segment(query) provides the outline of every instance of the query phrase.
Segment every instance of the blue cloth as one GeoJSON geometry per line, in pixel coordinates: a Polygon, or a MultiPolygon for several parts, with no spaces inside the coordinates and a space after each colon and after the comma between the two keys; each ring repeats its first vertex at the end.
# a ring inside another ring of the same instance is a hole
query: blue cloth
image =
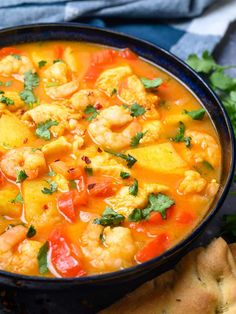
{"type": "Polygon", "coordinates": [[[128,33],[152,42],[175,53],[181,58],[185,59],[187,55],[193,52],[200,53],[207,48],[211,52],[224,34],[230,21],[236,18],[235,0],[226,0],[222,1],[212,0],[87,0],[73,1],[61,0],[0,0],[0,28],[24,24],[47,22],[77,21],[128,33]],[[209,24],[215,23],[214,15],[216,11],[222,10],[223,7],[224,14],[220,18],[220,28],[214,27],[210,28],[208,33],[209,24]],[[199,17],[203,12],[203,16],[199,17]]]}

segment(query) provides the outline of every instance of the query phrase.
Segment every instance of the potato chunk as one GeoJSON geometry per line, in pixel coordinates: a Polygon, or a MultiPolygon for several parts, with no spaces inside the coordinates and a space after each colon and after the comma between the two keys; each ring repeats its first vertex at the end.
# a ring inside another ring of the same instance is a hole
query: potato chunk
{"type": "Polygon", "coordinates": [[[133,156],[137,159],[137,165],[138,165],[149,170],[164,173],[182,174],[187,168],[187,164],[178,154],[171,143],[164,143],[162,144],[155,145],[144,147],[142,147],[128,151],[126,152],[133,156]]]}
{"type": "Polygon", "coordinates": [[[21,209],[22,205],[21,204],[12,202],[12,201],[17,195],[19,191],[17,187],[15,187],[11,186],[10,188],[6,186],[0,189],[0,215],[5,216],[11,217],[12,218],[16,218],[20,217],[21,213],[21,209]]]}
{"type": "Polygon", "coordinates": [[[61,217],[59,213],[58,213],[55,194],[50,195],[42,193],[42,189],[49,186],[43,179],[37,179],[35,180],[27,180],[23,182],[23,193],[25,213],[25,217],[28,223],[34,225],[35,229],[43,228],[47,229],[47,227],[52,227],[55,223],[60,221],[61,217]]]}
{"type": "Polygon", "coordinates": [[[3,114],[0,119],[0,151],[5,151],[4,146],[7,145],[11,147],[19,147],[23,145],[25,139],[27,139],[27,144],[34,141],[35,138],[33,134],[26,125],[21,122],[18,118],[12,115],[4,114],[3,114]]]}

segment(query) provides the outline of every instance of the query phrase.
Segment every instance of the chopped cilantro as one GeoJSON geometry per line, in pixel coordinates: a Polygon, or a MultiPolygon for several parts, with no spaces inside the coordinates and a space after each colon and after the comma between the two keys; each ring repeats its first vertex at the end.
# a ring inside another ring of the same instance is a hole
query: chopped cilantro
{"type": "Polygon", "coordinates": [[[177,135],[174,137],[170,138],[171,141],[176,142],[184,142],[186,146],[186,147],[190,148],[191,146],[191,137],[185,137],[184,135],[185,131],[185,127],[184,123],[180,121],[179,123],[179,127],[177,135]]]}
{"type": "Polygon", "coordinates": [[[114,88],[113,89],[111,92],[111,96],[112,96],[117,94],[117,90],[118,89],[114,88]]]}
{"type": "Polygon", "coordinates": [[[157,194],[150,194],[149,197],[149,202],[147,207],[143,209],[134,209],[128,217],[129,221],[138,221],[146,219],[150,218],[149,217],[151,212],[159,212],[161,215],[162,219],[166,219],[166,210],[176,203],[168,196],[164,194],[160,193],[157,194]]]}
{"type": "Polygon", "coordinates": [[[110,207],[106,207],[106,208],[101,217],[102,218],[96,218],[93,222],[94,224],[98,224],[104,226],[113,226],[111,227],[119,226],[125,219],[126,218],[122,215],[118,213],[111,208],[110,207]]]}
{"type": "Polygon", "coordinates": [[[47,61],[43,60],[42,60],[38,62],[38,67],[41,68],[47,64],[47,61]]]}
{"type": "Polygon", "coordinates": [[[5,86],[8,87],[10,87],[12,85],[13,81],[7,81],[6,83],[5,81],[5,86]]]}
{"type": "Polygon", "coordinates": [[[122,179],[126,179],[130,177],[130,174],[127,172],[120,171],[122,172],[120,172],[120,176],[122,179]]]}
{"type": "Polygon", "coordinates": [[[88,105],[84,111],[84,113],[90,115],[86,118],[88,121],[92,121],[95,117],[96,118],[99,113],[99,111],[91,105],[88,105]]]}
{"type": "Polygon", "coordinates": [[[134,195],[132,196],[137,196],[138,192],[138,183],[137,179],[134,179],[134,183],[129,187],[129,194],[134,195]]]}
{"type": "Polygon", "coordinates": [[[11,54],[11,56],[18,60],[21,60],[21,56],[18,54],[11,54]]]}
{"type": "Polygon", "coordinates": [[[37,257],[39,269],[39,273],[42,274],[44,274],[48,272],[48,270],[47,255],[49,248],[49,244],[47,240],[41,247],[38,253],[37,257]]]}
{"type": "Polygon", "coordinates": [[[26,238],[31,238],[35,236],[36,234],[36,230],[33,225],[30,225],[30,226],[26,235],[28,237],[26,238]]]}
{"type": "Polygon", "coordinates": [[[17,170],[16,177],[16,183],[20,183],[27,179],[28,176],[27,175],[25,171],[26,170],[19,170],[18,172],[17,170]]]}
{"type": "Polygon", "coordinates": [[[51,195],[58,190],[58,186],[57,186],[56,182],[47,182],[51,185],[50,186],[49,188],[45,187],[40,191],[44,194],[51,195]]]}
{"type": "Polygon", "coordinates": [[[71,189],[76,189],[77,187],[76,181],[74,180],[70,180],[69,183],[71,189]]]}
{"type": "Polygon", "coordinates": [[[53,59],[53,64],[60,62],[65,62],[61,59],[55,59],[54,61],[53,59]]]}
{"type": "Polygon", "coordinates": [[[146,111],[144,107],[141,106],[137,103],[133,103],[135,104],[131,105],[130,109],[131,113],[131,116],[136,117],[143,115],[146,111]]]}
{"type": "Polygon", "coordinates": [[[161,78],[149,79],[148,79],[144,77],[143,77],[140,79],[146,90],[147,89],[151,89],[155,88],[159,86],[163,83],[163,80],[161,78]]]}
{"type": "Polygon", "coordinates": [[[39,123],[37,126],[35,133],[37,136],[45,140],[50,140],[51,136],[51,134],[49,130],[52,126],[57,126],[58,124],[58,122],[50,119],[44,122],[39,123]]]}
{"type": "Polygon", "coordinates": [[[48,176],[52,177],[56,175],[57,174],[53,171],[49,171],[48,174],[48,176]]]}
{"type": "Polygon", "coordinates": [[[184,113],[191,117],[194,120],[202,120],[204,117],[206,111],[204,111],[206,110],[202,108],[198,110],[187,111],[189,110],[184,110],[184,113]]]}
{"type": "Polygon", "coordinates": [[[19,93],[21,94],[19,94],[21,98],[26,104],[30,105],[36,102],[37,102],[37,100],[33,92],[33,88],[37,87],[39,83],[39,78],[37,74],[38,73],[34,73],[30,70],[24,73],[24,90],[19,93]]]}
{"type": "Polygon", "coordinates": [[[11,200],[11,203],[18,203],[23,204],[24,202],[23,198],[20,192],[19,192],[14,199],[11,200]]]}
{"type": "Polygon", "coordinates": [[[129,154],[128,155],[124,154],[111,151],[106,151],[106,152],[111,154],[117,157],[124,159],[127,163],[128,168],[131,168],[137,161],[134,157],[129,154]]]}
{"type": "Polygon", "coordinates": [[[24,89],[26,90],[21,91],[19,95],[20,95],[21,99],[27,104],[29,105],[35,103],[37,100],[33,92],[30,90],[24,89]]]}
{"type": "Polygon", "coordinates": [[[203,161],[202,164],[209,170],[214,170],[214,167],[207,161],[203,161]]]}
{"type": "Polygon", "coordinates": [[[0,99],[0,102],[6,104],[7,106],[14,105],[14,101],[11,99],[3,95],[2,95],[0,99]]]}
{"type": "Polygon", "coordinates": [[[93,174],[93,169],[89,167],[84,167],[84,169],[85,171],[88,176],[92,176],[93,174]]]}
{"type": "Polygon", "coordinates": [[[147,132],[137,132],[136,135],[131,138],[131,145],[130,143],[131,147],[135,148],[133,147],[137,147],[140,141],[144,136],[147,132]]]}

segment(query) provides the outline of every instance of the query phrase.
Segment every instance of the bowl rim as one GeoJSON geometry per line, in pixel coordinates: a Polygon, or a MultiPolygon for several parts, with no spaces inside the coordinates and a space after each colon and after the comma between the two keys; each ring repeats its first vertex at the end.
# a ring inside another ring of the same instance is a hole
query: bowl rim
{"type": "MultiPolygon", "coordinates": [[[[165,49],[151,42],[125,33],[116,31],[101,27],[87,25],[87,24],[71,22],[61,22],[57,23],[40,23],[24,24],[17,26],[4,28],[0,30],[0,35],[4,35],[4,33],[27,30],[31,33],[34,29],[43,28],[63,27],[65,31],[70,28],[87,30],[93,30],[105,34],[110,33],[108,34],[121,37],[121,40],[130,40],[134,41],[138,44],[140,43],[158,50],[162,53],[170,57],[173,61],[178,63],[181,67],[185,68],[207,89],[209,94],[214,98],[217,105],[222,111],[225,123],[227,127],[230,140],[229,146],[230,144],[232,152],[230,168],[222,193],[217,202],[207,214],[195,229],[175,245],[160,255],[150,260],[140,264],[135,265],[131,267],[116,271],[100,274],[91,275],[83,277],[74,277],[66,278],[34,276],[19,274],[2,270],[0,270],[0,282],[2,277],[10,278],[16,280],[29,281],[37,284],[44,283],[60,284],[71,283],[86,284],[97,284],[117,278],[123,278],[135,272],[141,271],[142,269],[166,259],[182,248],[187,246],[187,244],[191,243],[212,219],[221,207],[228,193],[233,178],[235,166],[235,141],[233,128],[231,122],[227,113],[219,98],[211,88],[200,75],[181,59],[165,49]]],[[[182,84],[187,85],[178,78],[177,78],[182,84]]],[[[192,93],[196,97],[195,93],[189,88],[192,93]]]]}

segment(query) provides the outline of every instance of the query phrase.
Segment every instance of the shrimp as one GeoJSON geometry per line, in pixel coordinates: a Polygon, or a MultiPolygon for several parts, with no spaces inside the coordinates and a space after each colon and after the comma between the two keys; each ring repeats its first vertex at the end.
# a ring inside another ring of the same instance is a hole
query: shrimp
{"type": "Polygon", "coordinates": [[[17,273],[29,274],[36,273],[38,268],[37,259],[37,255],[40,248],[42,244],[38,241],[26,240],[27,228],[21,225],[19,225],[9,229],[0,236],[0,269],[17,273]]]}
{"type": "Polygon", "coordinates": [[[179,186],[178,190],[180,193],[185,195],[191,193],[198,193],[200,192],[206,187],[207,181],[203,178],[201,176],[197,171],[189,170],[187,171],[185,171],[184,175],[185,175],[184,179],[181,182],[179,186]]]}
{"type": "Polygon", "coordinates": [[[134,256],[137,249],[133,238],[130,229],[123,227],[117,227],[113,228],[107,227],[104,228],[100,225],[90,223],[82,236],[82,244],[81,248],[84,255],[89,261],[91,266],[94,268],[96,272],[113,271],[132,266],[134,262],[134,256]],[[100,239],[101,234],[103,235],[104,241],[103,243],[100,239]]]}
{"type": "Polygon", "coordinates": [[[72,107],[76,110],[80,110],[84,111],[87,106],[90,105],[95,106],[99,105],[102,108],[106,107],[105,108],[109,106],[109,103],[108,98],[104,92],[100,91],[97,89],[83,89],[74,94],[71,98],[71,103],[72,107]]]}
{"type": "Polygon", "coordinates": [[[188,162],[192,162],[197,163],[205,161],[208,161],[213,167],[217,167],[220,163],[221,157],[221,153],[220,148],[215,139],[211,136],[205,133],[196,131],[188,130],[185,132],[185,136],[191,138],[191,145],[192,145],[191,149],[185,149],[185,156],[188,162]]]}
{"type": "Polygon", "coordinates": [[[63,99],[70,96],[77,91],[79,87],[79,83],[78,79],[71,79],[70,81],[70,75],[68,67],[65,62],[56,62],[44,71],[44,80],[43,78],[44,83],[45,91],[48,96],[53,99],[63,99]]]}
{"type": "Polygon", "coordinates": [[[141,131],[141,127],[137,120],[132,117],[126,109],[120,106],[115,105],[106,109],[104,109],[94,122],[91,122],[88,128],[89,133],[91,137],[96,143],[104,148],[114,150],[119,150],[129,146],[131,141],[131,138],[136,135],[136,133],[141,131]],[[125,127],[121,132],[113,131],[114,127],[125,127]]]}
{"type": "Polygon", "coordinates": [[[12,149],[3,156],[0,162],[0,167],[3,173],[8,177],[12,179],[16,179],[18,170],[24,170],[29,179],[34,179],[40,174],[46,171],[47,167],[44,155],[41,151],[37,150],[38,151],[33,151],[31,147],[22,147],[20,148],[12,149]]]}
{"type": "Polygon", "coordinates": [[[33,64],[29,58],[25,56],[20,56],[20,58],[16,58],[12,55],[9,55],[0,60],[0,75],[7,77],[11,76],[20,81],[24,81],[24,73],[30,70],[35,71],[33,64]]]}

